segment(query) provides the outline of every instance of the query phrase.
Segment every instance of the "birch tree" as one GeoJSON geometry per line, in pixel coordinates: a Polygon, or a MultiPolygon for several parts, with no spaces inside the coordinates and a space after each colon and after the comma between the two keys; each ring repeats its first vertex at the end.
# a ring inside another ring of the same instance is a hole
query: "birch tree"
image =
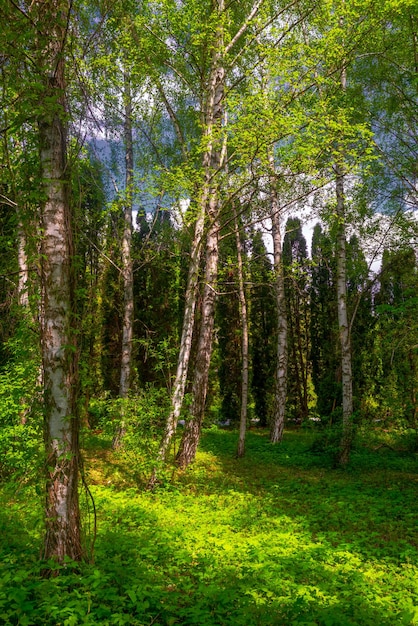
{"type": "Polygon", "coordinates": [[[283,246],[283,254],[285,277],[286,299],[289,327],[289,333],[288,402],[292,401],[294,409],[294,416],[301,421],[306,420],[308,416],[308,383],[310,370],[308,358],[310,348],[308,338],[309,325],[308,306],[308,273],[306,241],[302,233],[300,218],[288,218],[286,225],[286,231],[283,246]]]}
{"type": "Polygon", "coordinates": [[[238,283],[239,307],[241,327],[241,355],[242,359],[241,378],[241,397],[240,418],[239,437],[237,449],[237,454],[238,458],[243,457],[245,452],[245,442],[247,426],[248,407],[249,369],[249,331],[247,301],[245,290],[243,254],[243,249],[238,219],[236,213],[235,205],[233,208],[234,214],[234,220],[237,255],[238,283]]]}
{"type": "Polygon", "coordinates": [[[288,341],[287,317],[282,250],[281,219],[280,208],[278,200],[277,181],[275,173],[274,158],[272,153],[269,157],[270,169],[270,204],[272,228],[274,268],[274,286],[277,308],[277,345],[275,379],[275,390],[273,404],[273,413],[270,428],[270,439],[273,444],[281,441],[283,436],[286,403],[287,383],[288,341]]]}
{"type": "MultiPolygon", "coordinates": [[[[124,90],[123,94],[124,114],[125,173],[125,195],[123,205],[123,230],[121,246],[122,258],[123,300],[121,358],[120,373],[119,396],[123,400],[128,399],[131,380],[134,311],[133,276],[133,269],[131,249],[132,245],[132,225],[134,170],[134,155],[132,121],[132,104],[131,83],[127,68],[124,72],[124,90]]],[[[113,442],[113,448],[120,446],[125,430],[124,417],[124,407],[122,403],[121,408],[121,423],[117,430],[113,442]]]]}
{"type": "MultiPolygon", "coordinates": [[[[261,2],[256,2],[225,46],[222,45],[228,10],[220,0],[210,8],[199,6],[196,10],[198,15],[202,14],[202,23],[193,22],[190,28],[194,36],[181,45],[181,55],[174,60],[170,57],[164,62],[190,91],[188,97],[195,101],[196,110],[200,118],[198,128],[200,134],[198,151],[189,149],[191,138],[182,126],[180,118],[168,98],[162,82],[154,80],[174,127],[177,137],[182,145],[183,156],[187,156],[186,167],[182,166],[181,177],[192,168],[198,173],[190,187],[192,192],[191,203],[194,219],[194,234],[191,247],[189,273],[185,298],[185,308],[177,369],[173,387],[171,407],[159,453],[159,459],[165,458],[174,435],[182,407],[188,373],[193,331],[198,344],[192,396],[196,399],[190,413],[198,417],[190,427],[196,433],[191,438],[198,442],[207,390],[207,380],[212,349],[213,325],[218,258],[219,220],[220,201],[219,192],[219,179],[226,153],[222,145],[225,77],[224,58],[245,32],[257,12],[261,2]],[[199,274],[202,254],[205,275],[202,299],[202,314],[198,329],[194,329],[199,274]]],[[[183,6],[186,18],[193,6],[192,2],[183,6]]],[[[194,457],[196,446],[191,445],[190,459],[194,457]]],[[[157,28],[152,27],[154,35],[161,41],[157,28]]],[[[186,427],[183,440],[187,448],[187,431],[186,427]]],[[[176,25],[180,17],[177,13],[175,17],[176,25]]],[[[236,24],[230,24],[232,31],[236,24]]]]}
{"type": "Polygon", "coordinates": [[[222,61],[222,50],[224,41],[223,22],[224,0],[218,0],[216,8],[219,20],[213,48],[207,95],[204,112],[205,134],[207,138],[207,148],[204,153],[202,163],[204,174],[204,180],[201,199],[202,214],[204,213],[209,223],[205,246],[205,267],[201,317],[198,333],[198,341],[192,389],[192,404],[190,410],[191,419],[187,421],[177,457],[177,463],[183,469],[195,458],[204,412],[213,339],[214,315],[219,249],[219,192],[213,180],[214,173],[222,166],[225,155],[220,144],[219,127],[221,126],[224,112],[224,105],[223,101],[224,91],[225,70],[222,61]]]}
{"type": "Polygon", "coordinates": [[[207,231],[205,247],[205,267],[201,317],[198,331],[197,350],[192,388],[192,404],[190,410],[190,419],[187,421],[177,456],[177,464],[183,468],[194,460],[199,440],[204,414],[212,349],[217,277],[218,271],[221,194],[220,184],[217,179],[222,172],[225,165],[227,153],[226,136],[222,127],[226,111],[225,96],[226,65],[229,53],[240,40],[257,14],[262,4],[262,0],[256,1],[233,35],[225,29],[227,14],[224,0],[217,0],[215,6],[216,28],[212,45],[210,66],[204,107],[202,109],[205,132],[205,142],[206,148],[203,155],[202,164],[204,179],[200,204],[205,207],[205,214],[207,221],[207,231]],[[229,41],[225,40],[228,33],[229,41]]]}
{"type": "Polygon", "coordinates": [[[77,413],[77,353],[73,315],[73,289],[71,268],[73,253],[72,229],[68,182],[69,172],[67,158],[67,118],[65,74],[65,52],[71,5],[67,0],[51,0],[31,4],[31,17],[36,22],[37,36],[36,46],[37,68],[43,88],[38,106],[38,125],[41,169],[44,199],[41,210],[42,250],[41,283],[42,294],[41,309],[41,345],[44,381],[45,443],[46,449],[46,531],[43,555],[45,559],[54,559],[61,563],[68,557],[76,561],[81,559],[83,554],[81,536],[78,491],[79,437],[79,421],[77,413]]]}

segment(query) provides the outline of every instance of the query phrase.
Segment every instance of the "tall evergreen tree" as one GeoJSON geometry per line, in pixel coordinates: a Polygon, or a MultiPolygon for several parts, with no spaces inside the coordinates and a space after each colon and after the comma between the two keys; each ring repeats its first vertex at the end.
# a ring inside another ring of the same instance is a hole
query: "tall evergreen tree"
{"type": "Polygon", "coordinates": [[[306,241],[302,233],[300,218],[288,218],[286,225],[283,247],[283,258],[285,281],[285,288],[289,335],[288,390],[288,404],[294,408],[294,415],[297,420],[305,420],[308,416],[308,387],[310,371],[309,362],[309,317],[307,248],[306,241]]]}
{"type": "Polygon", "coordinates": [[[394,420],[399,419],[413,428],[417,427],[417,412],[418,330],[416,314],[418,286],[418,267],[415,250],[410,247],[395,251],[384,250],[380,287],[375,299],[378,318],[377,327],[379,336],[374,339],[379,342],[382,361],[380,384],[380,399],[385,417],[394,420]]]}
{"type": "Polygon", "coordinates": [[[310,299],[310,332],[312,375],[313,382],[317,399],[317,410],[320,416],[330,416],[341,401],[341,393],[338,381],[340,379],[336,353],[337,335],[337,320],[335,274],[335,258],[331,239],[317,223],[313,231],[311,251],[312,261],[310,299]]]}
{"type": "Polygon", "coordinates": [[[220,251],[220,272],[218,289],[220,294],[217,303],[217,334],[219,358],[218,370],[220,399],[220,420],[238,424],[240,412],[241,396],[240,397],[242,359],[241,352],[241,335],[239,305],[237,294],[238,285],[236,243],[235,239],[229,232],[227,237],[221,242],[220,251]]]}
{"type": "Polygon", "coordinates": [[[255,416],[259,421],[259,425],[263,427],[267,426],[273,400],[274,377],[276,344],[276,325],[277,311],[272,284],[273,278],[272,267],[261,232],[256,229],[251,236],[251,255],[249,265],[251,282],[250,299],[250,318],[251,340],[250,346],[251,362],[251,391],[254,403],[255,416]]]}

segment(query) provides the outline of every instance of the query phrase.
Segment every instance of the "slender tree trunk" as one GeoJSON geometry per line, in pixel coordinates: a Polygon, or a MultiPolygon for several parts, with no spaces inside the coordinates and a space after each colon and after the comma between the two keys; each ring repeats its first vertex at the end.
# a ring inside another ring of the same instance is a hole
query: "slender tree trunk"
{"type": "MultiPolygon", "coordinates": [[[[222,166],[225,155],[225,146],[222,146],[220,137],[214,137],[214,131],[219,133],[224,113],[223,103],[225,72],[222,64],[223,24],[220,17],[217,35],[217,40],[213,52],[207,99],[204,118],[208,143],[203,158],[203,169],[205,173],[204,190],[202,196],[202,207],[208,219],[208,231],[205,252],[205,279],[202,302],[202,313],[199,328],[197,351],[192,389],[192,404],[190,410],[191,419],[186,424],[177,457],[178,467],[185,468],[194,460],[200,436],[204,413],[208,384],[209,369],[212,351],[219,250],[219,205],[218,188],[213,178],[222,166]]],[[[217,11],[221,17],[224,10],[224,0],[217,0],[217,11]]]]}
{"type": "MultiPolygon", "coordinates": [[[[171,408],[157,458],[161,461],[166,459],[173,438],[175,434],[183,403],[186,385],[192,342],[197,296],[197,288],[201,258],[205,216],[205,203],[201,202],[199,208],[199,212],[196,219],[194,237],[191,249],[191,255],[185,299],[185,307],[177,368],[171,398],[171,408]]],[[[157,467],[155,467],[148,483],[148,488],[152,489],[158,480],[157,467]]]]}
{"type": "Polygon", "coordinates": [[[237,457],[240,458],[244,456],[245,450],[245,442],[247,425],[248,401],[248,383],[249,361],[249,340],[248,323],[247,306],[244,283],[244,274],[242,254],[242,245],[236,212],[234,206],[234,214],[237,254],[238,277],[239,287],[239,306],[241,323],[242,339],[241,343],[242,357],[241,405],[239,438],[237,450],[237,457]]]}
{"type": "Polygon", "coordinates": [[[351,448],[351,418],[353,411],[352,376],[351,343],[349,329],[347,305],[346,256],[345,213],[344,178],[343,170],[340,166],[336,166],[336,188],[338,227],[337,240],[337,284],[338,318],[341,354],[343,420],[343,431],[341,445],[340,462],[343,466],[348,462],[351,448]]]}
{"type": "Polygon", "coordinates": [[[301,365],[303,368],[303,400],[302,417],[304,420],[308,418],[309,413],[308,388],[309,366],[309,361],[308,356],[310,352],[310,348],[309,341],[306,330],[309,326],[309,321],[307,315],[307,305],[306,301],[303,302],[304,312],[304,318],[303,323],[304,327],[303,331],[304,337],[303,347],[301,342],[300,350],[301,358],[301,365]]]}
{"type": "MultiPolygon", "coordinates": [[[[214,149],[213,142],[213,127],[222,115],[221,102],[223,95],[223,74],[216,66],[211,75],[211,89],[208,100],[206,117],[208,121],[206,128],[207,148],[203,157],[203,167],[205,171],[205,183],[199,203],[191,252],[191,256],[186,293],[181,342],[176,374],[171,401],[171,408],[158,456],[160,461],[165,459],[176,430],[183,403],[191,351],[197,296],[197,289],[204,232],[205,220],[207,213],[212,216],[213,221],[207,236],[206,249],[206,260],[205,289],[203,297],[203,308],[209,314],[211,307],[209,301],[214,293],[217,275],[218,253],[218,233],[219,227],[217,219],[218,206],[216,189],[211,187],[211,175],[214,167],[219,166],[221,157],[214,149]],[[211,238],[214,245],[215,256],[208,252],[211,238]],[[205,295],[209,299],[205,306],[205,295]]],[[[197,435],[191,433],[194,427],[186,428],[183,434],[183,441],[186,435],[196,441],[196,448],[200,434],[200,425],[195,427],[197,435]]],[[[157,468],[154,469],[147,487],[153,488],[157,480],[157,468]]],[[[210,332],[205,338],[212,343],[213,324],[208,317],[209,325],[205,330],[210,332]]],[[[198,361],[201,348],[201,343],[199,338],[196,362],[198,361]]],[[[206,399],[207,380],[202,391],[206,399]]],[[[186,466],[189,462],[180,462],[179,465],[186,466]]],[[[208,371],[212,347],[210,345],[208,371]]],[[[194,410],[193,406],[190,413],[194,415],[194,410]]],[[[201,367],[205,370],[202,360],[201,367]]]]}
{"type": "Polygon", "coordinates": [[[270,165],[272,172],[270,179],[271,209],[275,280],[275,291],[277,306],[277,356],[275,376],[275,389],[273,413],[270,434],[270,442],[277,443],[281,441],[283,436],[285,411],[286,404],[287,382],[288,344],[287,320],[284,277],[282,255],[282,244],[280,222],[279,206],[274,173],[274,159],[272,154],[270,157],[270,165]]]}
{"type": "MultiPolygon", "coordinates": [[[[348,318],[347,295],[347,272],[345,216],[345,199],[343,155],[341,155],[340,161],[335,164],[336,194],[337,236],[337,293],[338,319],[341,353],[342,402],[343,414],[343,429],[340,450],[339,463],[344,466],[348,463],[351,449],[352,435],[351,417],[353,412],[352,366],[350,328],[348,318]]],[[[346,71],[344,67],[341,72],[341,91],[346,92],[346,71]]]]}
{"type": "Polygon", "coordinates": [[[308,368],[306,355],[308,353],[306,341],[305,328],[302,327],[301,318],[301,311],[306,305],[304,301],[298,296],[296,301],[297,305],[296,314],[297,352],[298,366],[300,378],[300,395],[301,417],[302,421],[308,417],[308,391],[307,384],[308,368]]]}
{"type": "MultiPolygon", "coordinates": [[[[23,316],[27,317],[29,313],[29,301],[28,286],[29,280],[28,261],[26,251],[26,239],[23,227],[18,210],[17,212],[18,224],[18,229],[17,233],[18,241],[18,267],[19,271],[18,288],[18,300],[23,316]]],[[[28,404],[28,396],[21,396],[20,401],[21,408],[20,413],[20,423],[25,426],[30,410],[30,404],[28,404]]],[[[42,383],[42,367],[39,367],[39,382],[42,383]]],[[[32,394],[32,399],[35,394],[33,389],[32,394]]]]}
{"type": "Polygon", "coordinates": [[[161,459],[164,459],[176,429],[182,406],[185,390],[192,343],[196,304],[196,297],[202,247],[202,242],[204,227],[204,221],[205,215],[201,208],[196,220],[194,237],[191,252],[191,260],[189,268],[188,279],[185,301],[185,307],[180,348],[175,381],[174,381],[171,404],[171,411],[167,422],[163,440],[161,445],[159,454],[161,459]]]}
{"type": "MultiPolygon", "coordinates": [[[[183,400],[186,382],[194,321],[199,266],[205,217],[208,216],[209,232],[207,238],[205,287],[203,297],[203,314],[199,337],[193,391],[194,398],[191,412],[192,418],[185,429],[178,457],[179,466],[185,467],[194,457],[200,435],[201,422],[206,397],[209,368],[212,349],[215,295],[218,259],[218,217],[219,210],[216,186],[211,179],[221,167],[225,154],[224,150],[218,150],[219,138],[214,139],[214,129],[220,129],[223,114],[224,78],[223,57],[244,33],[261,5],[261,0],[255,4],[245,22],[225,48],[223,43],[225,0],[215,0],[213,4],[219,16],[216,38],[212,53],[211,69],[208,84],[206,101],[202,109],[202,124],[205,129],[205,151],[203,157],[203,168],[205,178],[195,230],[195,235],[186,298],[186,303],[179,360],[173,390],[171,410],[159,454],[160,459],[164,459],[175,431],[183,400]],[[189,446],[188,437],[193,443],[189,446]]],[[[183,144],[182,132],[168,105],[168,112],[174,123],[181,144],[183,144]]],[[[148,484],[152,486],[156,480],[156,469],[148,484]]]]}
{"type": "Polygon", "coordinates": [[[217,217],[217,198],[213,197],[210,201],[211,209],[208,214],[214,217],[207,236],[205,256],[205,273],[204,278],[205,282],[202,301],[202,307],[194,375],[192,389],[192,404],[190,410],[191,419],[187,420],[177,457],[177,463],[181,468],[185,468],[194,460],[199,442],[204,413],[207,392],[209,369],[212,351],[213,341],[214,316],[216,297],[216,290],[218,267],[219,245],[219,223],[217,217]]]}
{"type": "Polygon", "coordinates": [[[26,239],[22,223],[18,212],[18,218],[19,222],[18,227],[18,266],[19,270],[18,293],[19,304],[22,308],[27,309],[29,305],[28,286],[29,274],[28,267],[28,263],[26,251],[26,239]]]}
{"type": "MultiPolygon", "coordinates": [[[[216,284],[218,247],[218,238],[217,216],[217,197],[216,190],[211,187],[211,180],[212,170],[220,166],[221,156],[214,149],[213,129],[215,124],[220,122],[222,114],[223,82],[224,71],[219,68],[219,49],[214,51],[213,65],[209,85],[209,91],[203,119],[205,126],[206,149],[203,158],[203,167],[205,174],[205,180],[201,196],[199,201],[192,247],[185,301],[185,307],[179,356],[171,400],[171,408],[157,458],[161,461],[165,459],[176,431],[178,421],[182,408],[186,386],[194,326],[197,297],[197,290],[205,224],[208,209],[212,204],[212,235],[216,235],[216,270],[214,280],[216,284]]],[[[191,439],[196,439],[196,448],[200,434],[200,427],[196,426],[197,435],[192,434],[192,427],[186,428],[183,434],[183,439],[189,431],[191,439]]],[[[157,468],[155,467],[147,487],[152,489],[157,481],[157,468]]],[[[206,283],[213,280],[210,276],[209,263],[206,267],[206,283]]],[[[207,237],[207,249],[209,245],[210,233],[207,237]]],[[[210,310],[210,303],[203,309],[210,310]]],[[[212,331],[210,331],[210,340],[212,343],[212,331]]],[[[206,259],[208,259],[208,253],[206,248],[206,259]]],[[[206,382],[204,394],[206,399],[206,382]]],[[[214,257],[209,254],[209,259],[214,257]]],[[[184,462],[184,467],[189,463],[184,462]]],[[[197,359],[199,358],[199,348],[197,359]]]]}
{"type": "MultiPolygon", "coordinates": [[[[131,255],[133,195],[133,176],[134,166],[132,120],[132,102],[130,80],[125,71],[124,76],[124,91],[125,111],[124,130],[125,152],[125,189],[124,224],[122,242],[122,271],[124,300],[121,360],[119,395],[122,400],[128,398],[130,388],[131,376],[132,350],[134,310],[133,285],[133,271],[131,255]]],[[[120,445],[125,432],[125,408],[122,402],[121,409],[121,421],[113,441],[113,447],[116,448],[120,445]]]]}
{"type": "Polygon", "coordinates": [[[77,369],[75,339],[72,329],[72,301],[71,268],[73,250],[71,216],[68,194],[68,172],[66,158],[66,125],[64,69],[64,51],[67,23],[70,6],[66,0],[50,1],[35,4],[34,9],[43,33],[47,30],[44,43],[38,47],[45,78],[43,112],[38,119],[40,147],[40,160],[45,200],[42,210],[42,269],[41,273],[42,299],[41,345],[44,376],[44,397],[46,464],[46,533],[43,553],[44,559],[53,559],[62,564],[67,557],[79,561],[82,557],[78,489],[79,439],[79,422],[76,409],[77,391],[76,373],[77,369]]]}

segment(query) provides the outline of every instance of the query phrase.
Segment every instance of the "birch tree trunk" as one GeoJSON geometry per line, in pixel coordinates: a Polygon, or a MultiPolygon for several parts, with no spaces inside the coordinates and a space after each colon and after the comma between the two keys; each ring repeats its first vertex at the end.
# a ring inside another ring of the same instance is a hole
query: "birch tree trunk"
{"type": "Polygon", "coordinates": [[[282,243],[279,206],[274,171],[274,156],[270,155],[270,166],[272,173],[270,177],[270,195],[272,230],[275,281],[274,285],[277,307],[277,355],[275,377],[275,387],[273,411],[270,432],[270,442],[275,443],[281,442],[283,436],[287,386],[287,369],[288,355],[287,332],[287,321],[284,278],[282,254],[282,243]]]}
{"type": "Polygon", "coordinates": [[[40,150],[40,161],[45,201],[42,208],[41,225],[43,234],[41,243],[42,259],[41,276],[42,298],[41,343],[44,383],[45,444],[46,452],[46,531],[43,554],[44,558],[63,563],[66,557],[76,560],[82,559],[82,549],[78,492],[79,434],[79,423],[76,406],[77,394],[77,353],[72,325],[72,299],[71,268],[73,249],[71,215],[68,193],[68,180],[69,176],[66,158],[67,141],[64,68],[64,51],[70,4],[67,0],[49,0],[36,3],[33,8],[44,39],[38,45],[39,61],[44,77],[44,100],[41,113],[38,119],[40,150]]]}
{"type": "Polygon", "coordinates": [[[222,63],[223,32],[222,15],[224,8],[224,0],[217,0],[217,10],[220,16],[216,42],[214,46],[205,115],[207,146],[203,158],[203,169],[205,174],[204,189],[202,195],[202,211],[208,217],[208,232],[206,241],[204,286],[202,302],[202,313],[200,322],[194,376],[192,388],[192,404],[190,410],[191,418],[186,423],[177,458],[178,467],[185,468],[194,460],[201,432],[207,393],[209,370],[212,351],[219,250],[219,202],[218,191],[214,178],[221,167],[225,156],[221,144],[221,137],[213,134],[220,131],[224,112],[223,102],[225,73],[222,63]]]}
{"type": "MultiPolygon", "coordinates": [[[[121,360],[119,396],[122,400],[128,398],[130,388],[131,376],[133,328],[134,314],[133,281],[133,270],[131,254],[132,227],[133,191],[133,176],[134,166],[132,120],[132,101],[130,79],[125,71],[124,76],[124,105],[125,110],[124,129],[125,153],[125,183],[124,224],[122,242],[122,271],[124,300],[121,360]]],[[[113,448],[119,447],[125,432],[125,422],[124,418],[125,408],[122,402],[121,407],[121,421],[113,441],[113,448]]]]}
{"type": "MultiPolygon", "coordinates": [[[[216,185],[212,179],[221,167],[225,151],[218,149],[220,138],[214,138],[214,129],[220,129],[224,110],[223,104],[225,71],[222,63],[223,57],[245,32],[251,20],[257,13],[261,0],[255,3],[247,19],[225,48],[223,44],[225,0],[215,0],[213,6],[218,15],[218,24],[216,36],[212,51],[211,67],[206,90],[206,101],[201,106],[205,148],[202,161],[204,176],[204,183],[198,206],[194,237],[191,254],[180,350],[173,390],[170,413],[159,452],[159,459],[163,460],[166,456],[176,429],[182,406],[187,378],[194,324],[200,261],[202,253],[205,219],[207,218],[209,232],[207,237],[205,287],[203,297],[203,313],[200,328],[193,393],[194,398],[191,413],[192,418],[185,429],[181,446],[177,456],[179,465],[184,467],[194,458],[199,438],[206,396],[213,335],[213,324],[218,258],[218,215],[219,211],[216,185]]],[[[182,145],[184,141],[181,129],[175,119],[176,131],[182,145]]],[[[156,482],[156,467],[149,482],[151,488],[156,482]]],[[[204,87],[202,68],[199,79],[204,87]]],[[[168,106],[169,114],[173,120],[175,116],[168,106]]]]}
{"type": "MultiPolygon", "coordinates": [[[[214,313],[216,298],[216,287],[218,267],[219,245],[219,225],[218,220],[214,219],[207,236],[205,257],[206,265],[205,269],[203,299],[196,359],[192,390],[192,403],[190,411],[191,417],[186,423],[177,458],[178,467],[185,468],[194,460],[199,442],[204,413],[207,392],[209,369],[212,351],[214,320],[214,313]]],[[[210,202],[216,211],[217,201],[214,197],[210,202]]]]}
{"type": "MultiPolygon", "coordinates": [[[[160,447],[158,458],[163,461],[166,457],[176,430],[178,421],[181,411],[184,397],[191,350],[195,316],[197,287],[202,249],[205,215],[205,202],[201,202],[195,225],[194,239],[192,243],[191,254],[185,300],[185,306],[179,355],[177,365],[176,376],[173,385],[173,390],[171,398],[171,408],[160,447]]],[[[157,477],[155,468],[148,485],[151,489],[154,485],[157,477]]]]}
{"type": "Polygon", "coordinates": [[[244,283],[244,273],[242,256],[242,246],[237,217],[234,206],[234,215],[236,239],[239,289],[239,305],[241,324],[242,339],[241,343],[242,357],[241,404],[239,438],[237,450],[237,457],[240,458],[244,456],[245,450],[245,442],[247,425],[248,393],[249,352],[249,340],[248,323],[247,306],[244,283]]]}
{"type": "Polygon", "coordinates": [[[29,306],[29,297],[28,290],[29,278],[28,261],[26,251],[26,238],[23,226],[21,220],[20,211],[17,211],[18,225],[18,266],[19,270],[18,291],[18,296],[19,304],[23,309],[27,309],[29,306]]]}
{"type": "MultiPolygon", "coordinates": [[[[344,154],[341,154],[339,160],[335,166],[336,194],[337,234],[337,292],[338,320],[341,351],[341,365],[342,379],[343,429],[340,450],[339,463],[346,466],[349,460],[352,438],[351,421],[353,410],[352,358],[351,353],[350,325],[348,320],[347,299],[347,276],[346,237],[345,216],[344,161],[344,154]]],[[[346,92],[346,70],[343,66],[340,77],[342,91],[346,92]]],[[[341,18],[340,23],[343,27],[343,19],[341,18]]]]}
{"type": "MultiPolygon", "coordinates": [[[[212,160],[213,140],[212,134],[214,122],[214,117],[212,112],[209,121],[205,129],[205,136],[207,148],[203,157],[203,166],[205,170],[205,182],[198,205],[198,210],[195,225],[194,237],[191,249],[191,255],[186,292],[181,341],[176,373],[171,400],[171,408],[160,447],[158,457],[160,461],[165,459],[176,431],[178,421],[183,404],[188,372],[194,327],[198,282],[206,216],[210,190],[210,164],[212,160]]],[[[213,92],[209,98],[207,105],[207,110],[212,110],[214,105],[217,72],[213,72],[211,87],[213,92]]],[[[147,487],[151,488],[155,485],[157,478],[157,468],[154,469],[147,487]]]]}
{"type": "MultiPolygon", "coordinates": [[[[214,108],[216,96],[218,73],[218,67],[215,63],[210,77],[208,98],[202,119],[205,126],[205,142],[206,148],[203,158],[203,166],[205,174],[205,180],[202,192],[198,204],[194,235],[191,250],[191,254],[185,300],[185,306],[179,355],[171,400],[171,407],[158,455],[158,460],[162,461],[166,459],[172,440],[175,434],[183,403],[187,379],[195,320],[195,315],[200,264],[202,253],[205,223],[211,190],[210,184],[211,174],[210,167],[212,162],[213,140],[213,129],[215,121],[214,108]]],[[[155,467],[148,483],[148,488],[152,489],[157,481],[157,468],[155,467]]],[[[223,85],[218,95],[219,105],[223,95],[223,85]]],[[[214,50],[214,60],[218,59],[220,50],[214,50]]],[[[221,109],[219,115],[223,115],[221,109]]]]}
{"type": "Polygon", "coordinates": [[[336,179],[336,193],[338,226],[337,235],[337,289],[338,311],[338,320],[341,351],[342,389],[343,417],[343,429],[339,461],[343,465],[348,464],[351,448],[351,418],[353,410],[352,373],[351,346],[347,307],[346,248],[345,215],[344,176],[342,166],[338,165],[335,167],[336,179]]]}

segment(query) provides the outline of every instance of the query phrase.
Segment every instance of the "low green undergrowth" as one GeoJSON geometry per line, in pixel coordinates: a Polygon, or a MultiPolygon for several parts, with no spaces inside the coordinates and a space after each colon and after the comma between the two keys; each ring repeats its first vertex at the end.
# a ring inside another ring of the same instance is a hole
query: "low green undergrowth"
{"type": "Polygon", "coordinates": [[[98,513],[98,530],[94,563],[76,566],[68,562],[57,578],[41,579],[38,555],[42,532],[41,500],[35,485],[23,484],[16,490],[4,487],[1,493],[0,524],[2,540],[0,568],[0,623],[7,625],[147,625],[314,626],[385,626],[418,624],[417,454],[395,449],[393,442],[380,446],[377,435],[369,446],[359,440],[347,471],[335,470],[327,457],[311,451],[316,435],[311,432],[288,432],[281,446],[272,446],[263,432],[249,432],[245,459],[235,459],[236,432],[211,429],[205,432],[196,463],[185,472],[177,472],[154,493],[146,492],[131,449],[127,455],[110,451],[110,438],[102,434],[88,439],[86,467],[98,513]]]}

